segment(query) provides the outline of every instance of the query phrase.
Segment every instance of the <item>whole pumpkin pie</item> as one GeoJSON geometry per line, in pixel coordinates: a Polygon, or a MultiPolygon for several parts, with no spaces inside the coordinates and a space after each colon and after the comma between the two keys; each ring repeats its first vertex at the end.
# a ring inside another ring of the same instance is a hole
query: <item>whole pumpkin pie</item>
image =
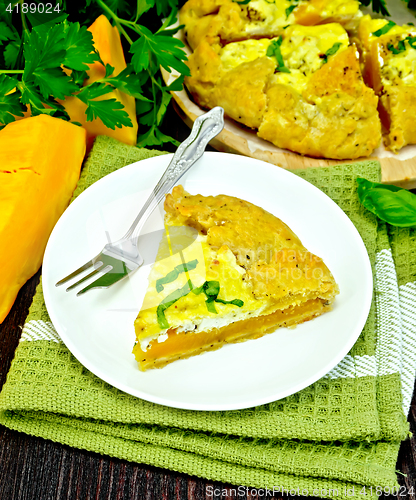
{"type": "Polygon", "coordinates": [[[190,195],[179,185],[165,199],[166,234],[160,245],[157,259],[150,273],[148,289],[134,325],[137,339],[133,351],[141,370],[160,368],[171,362],[220,348],[226,344],[255,339],[284,326],[294,326],[329,311],[338,291],[334,277],[321,259],[307,250],[293,231],[279,219],[261,208],[241,199],[225,195],[214,196],[190,195]],[[180,228],[187,228],[195,235],[178,249],[172,236],[180,228]]]}

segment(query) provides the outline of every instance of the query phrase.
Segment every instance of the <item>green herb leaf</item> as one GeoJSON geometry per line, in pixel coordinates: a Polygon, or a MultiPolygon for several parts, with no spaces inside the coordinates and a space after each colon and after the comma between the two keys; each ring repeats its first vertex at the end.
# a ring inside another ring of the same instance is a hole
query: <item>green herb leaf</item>
{"type": "Polygon", "coordinates": [[[184,75],[182,75],[177,78],[167,87],[163,87],[163,90],[166,91],[170,92],[171,91],[180,91],[183,89],[184,75]]]}
{"type": "Polygon", "coordinates": [[[72,70],[71,74],[71,78],[74,83],[77,87],[82,87],[84,83],[84,81],[88,79],[89,78],[86,71],[84,70],[80,71],[76,70],[72,70]]]}
{"type": "Polygon", "coordinates": [[[157,10],[157,13],[159,17],[164,17],[168,15],[168,14],[171,10],[175,10],[176,12],[177,6],[177,0],[153,0],[153,5],[155,5],[157,10]]]}
{"type": "Polygon", "coordinates": [[[54,25],[50,27],[43,25],[33,28],[31,33],[25,38],[24,45],[25,68],[23,78],[29,82],[34,71],[60,67],[64,60],[66,52],[64,47],[63,34],[63,28],[59,25],[54,25]]]}
{"type": "Polygon", "coordinates": [[[192,260],[192,261],[175,266],[175,268],[164,277],[160,278],[156,281],[156,290],[159,294],[164,289],[164,285],[170,283],[174,281],[178,278],[179,274],[190,271],[195,269],[198,263],[197,259],[192,260]]]}
{"type": "Polygon", "coordinates": [[[65,99],[65,97],[70,95],[78,90],[78,86],[74,84],[70,77],[63,72],[60,68],[53,68],[45,69],[37,68],[33,73],[34,80],[39,87],[40,91],[44,98],[47,98],[51,95],[59,99],[65,99]]]}
{"type": "Polygon", "coordinates": [[[192,289],[192,284],[189,279],[188,282],[181,288],[173,292],[166,297],[162,301],[157,308],[157,320],[159,325],[161,329],[169,329],[169,324],[165,316],[165,311],[170,307],[182,297],[187,295],[192,289]]]}
{"type": "Polygon", "coordinates": [[[402,227],[412,227],[416,226],[416,196],[409,191],[395,186],[371,182],[363,178],[357,178],[358,188],[357,192],[361,203],[370,211],[376,215],[382,220],[392,225],[402,227]]]}
{"type": "Polygon", "coordinates": [[[105,77],[106,79],[110,77],[113,73],[115,69],[114,67],[109,64],[105,64],[105,77]]]}
{"type": "Polygon", "coordinates": [[[230,304],[235,305],[239,307],[241,307],[245,304],[244,303],[243,301],[239,299],[235,299],[230,301],[227,301],[220,299],[217,298],[216,301],[217,302],[225,304],[230,304]]]}
{"type": "Polygon", "coordinates": [[[3,53],[4,60],[7,67],[12,69],[16,67],[17,59],[19,54],[20,48],[20,40],[11,40],[6,46],[3,53]]]}
{"type": "Polygon", "coordinates": [[[231,0],[240,5],[246,5],[251,1],[249,0],[231,0]]]}
{"type": "Polygon", "coordinates": [[[208,312],[215,314],[218,314],[217,309],[216,311],[214,299],[210,298],[208,298],[205,302],[208,312]]]}
{"type": "Polygon", "coordinates": [[[160,125],[165,114],[169,103],[172,97],[171,94],[167,93],[163,93],[162,96],[162,100],[156,116],[156,125],[160,125]]]}
{"type": "Polygon", "coordinates": [[[283,40],[281,35],[277,40],[272,40],[268,47],[266,52],[266,56],[271,57],[275,57],[277,61],[277,66],[274,72],[279,72],[290,73],[290,70],[285,66],[283,58],[281,52],[280,47],[283,40]]]}
{"type": "Polygon", "coordinates": [[[397,48],[392,45],[394,44],[388,44],[387,48],[394,54],[396,55],[406,51],[405,40],[400,40],[398,43],[398,44],[397,48]]]}
{"type": "Polygon", "coordinates": [[[327,63],[328,59],[328,57],[335,54],[339,49],[342,45],[342,43],[338,42],[336,42],[332,47],[325,52],[323,56],[324,64],[327,63]]]}
{"type": "Polygon", "coordinates": [[[413,37],[409,36],[405,39],[408,41],[408,42],[411,48],[416,49],[416,36],[413,37]]]}
{"type": "Polygon", "coordinates": [[[122,103],[113,98],[102,100],[96,100],[112,91],[112,87],[102,82],[94,82],[94,83],[82,88],[77,97],[87,105],[86,111],[87,121],[91,121],[96,118],[100,118],[104,125],[113,130],[117,127],[126,126],[132,126],[132,123],[122,103]]]}
{"type": "Polygon", "coordinates": [[[0,22],[0,44],[1,46],[4,41],[15,39],[14,34],[13,32],[5,22],[1,21],[0,22]]]}
{"type": "Polygon", "coordinates": [[[197,295],[203,291],[207,298],[206,304],[208,311],[217,314],[214,302],[218,302],[224,304],[228,304],[235,305],[241,308],[245,303],[239,299],[235,299],[228,301],[222,299],[218,299],[218,295],[220,291],[220,285],[218,281],[205,281],[204,284],[197,288],[193,288],[192,292],[197,295]]]}
{"type": "Polygon", "coordinates": [[[154,35],[150,30],[143,26],[139,27],[142,36],[132,44],[129,51],[133,54],[131,61],[136,72],[138,73],[149,68],[152,60],[152,56],[156,58],[156,64],[161,66],[169,72],[171,72],[171,68],[186,76],[190,76],[190,71],[188,67],[183,61],[186,60],[186,53],[181,49],[185,46],[182,41],[168,36],[164,36],[162,31],[154,35]]]}
{"type": "Polygon", "coordinates": [[[0,123],[7,124],[15,120],[15,116],[23,116],[24,107],[20,104],[20,92],[16,91],[9,94],[9,92],[18,87],[18,81],[16,78],[10,77],[4,74],[0,74],[0,123]]]}
{"type": "Polygon", "coordinates": [[[292,12],[297,6],[297,4],[293,4],[290,6],[285,10],[286,18],[287,19],[292,12]]]}
{"type": "Polygon", "coordinates": [[[379,37],[387,33],[397,24],[390,20],[383,27],[372,33],[373,36],[379,37]]]}
{"type": "MultiPolygon", "coordinates": [[[[116,76],[110,77],[106,77],[102,80],[123,92],[141,101],[152,102],[146,98],[143,94],[141,82],[139,75],[134,74],[133,69],[129,66],[126,68],[116,76]]],[[[111,69],[111,66],[107,64],[106,68],[107,70],[108,65],[111,69]]]]}
{"type": "Polygon", "coordinates": [[[66,21],[60,25],[62,27],[64,42],[65,55],[63,63],[66,67],[77,70],[89,70],[89,65],[100,59],[94,48],[92,34],[87,28],[86,26],[82,26],[77,22],[70,23],[66,21]]]}
{"type": "Polygon", "coordinates": [[[372,4],[373,11],[383,15],[384,16],[389,16],[390,14],[387,8],[386,0],[360,0],[360,2],[364,5],[368,5],[372,4]]]}
{"type": "Polygon", "coordinates": [[[116,99],[112,98],[111,99],[101,100],[89,100],[86,112],[87,121],[91,121],[96,118],[100,118],[105,126],[113,130],[117,127],[128,126],[132,126],[131,120],[128,114],[124,109],[123,104],[116,99]]]}
{"type": "Polygon", "coordinates": [[[39,91],[37,86],[32,82],[20,81],[17,86],[21,93],[21,103],[23,104],[30,105],[32,115],[37,115],[43,113],[53,116],[57,110],[62,108],[62,106],[60,107],[58,103],[48,98],[44,98],[39,91]]]}
{"type": "Polygon", "coordinates": [[[180,144],[178,141],[167,135],[162,132],[156,125],[152,125],[151,127],[145,134],[141,135],[136,145],[138,147],[144,147],[150,145],[162,146],[165,143],[169,142],[175,145],[175,146],[179,146],[180,144]]]}

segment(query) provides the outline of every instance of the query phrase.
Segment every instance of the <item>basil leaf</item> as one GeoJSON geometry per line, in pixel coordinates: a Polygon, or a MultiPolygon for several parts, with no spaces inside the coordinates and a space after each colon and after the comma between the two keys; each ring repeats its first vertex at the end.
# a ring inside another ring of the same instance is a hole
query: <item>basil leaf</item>
{"type": "Polygon", "coordinates": [[[290,70],[285,66],[283,58],[281,52],[280,47],[283,40],[281,35],[277,40],[272,40],[268,47],[266,52],[266,56],[271,57],[275,57],[277,61],[277,66],[274,72],[279,72],[290,73],[290,70]]]}
{"type": "Polygon", "coordinates": [[[327,63],[328,59],[328,57],[335,54],[339,49],[342,45],[342,43],[338,42],[337,42],[329,49],[323,54],[324,64],[327,63]]]}
{"type": "Polygon", "coordinates": [[[207,297],[213,297],[214,299],[218,296],[220,289],[220,285],[218,281],[206,281],[204,284],[204,293],[205,293],[207,297]]]}
{"type": "Polygon", "coordinates": [[[357,192],[360,201],[368,210],[376,215],[382,220],[392,225],[400,227],[412,227],[416,226],[416,195],[405,189],[390,185],[386,185],[378,183],[373,183],[361,177],[357,178],[358,188],[357,192]]]}
{"type": "Polygon", "coordinates": [[[215,307],[215,303],[213,298],[208,298],[210,299],[207,299],[205,303],[206,303],[207,310],[212,313],[217,314],[216,308],[215,307]]]}
{"type": "Polygon", "coordinates": [[[413,44],[416,44],[416,36],[413,37],[409,36],[406,39],[408,42],[411,48],[416,49],[416,45],[413,44]]]}
{"type": "Polygon", "coordinates": [[[396,55],[406,51],[405,41],[403,40],[402,40],[398,42],[398,45],[396,49],[393,45],[394,44],[388,44],[387,48],[394,54],[396,55]]]}
{"type": "Polygon", "coordinates": [[[387,22],[388,23],[378,30],[372,33],[373,36],[379,37],[389,32],[389,31],[397,24],[392,21],[391,20],[387,22]]]}
{"type": "Polygon", "coordinates": [[[240,5],[246,5],[251,1],[249,0],[231,0],[240,5]]]}
{"type": "Polygon", "coordinates": [[[190,279],[182,288],[180,288],[173,292],[166,297],[162,301],[157,308],[157,317],[158,323],[161,329],[169,329],[169,324],[165,316],[165,311],[182,297],[186,295],[191,291],[193,287],[190,279]]]}
{"type": "Polygon", "coordinates": [[[235,299],[230,301],[222,300],[224,299],[218,299],[217,297],[216,302],[217,302],[225,304],[230,304],[235,305],[239,307],[241,307],[245,304],[244,303],[243,301],[239,299],[235,299]]]}
{"type": "Polygon", "coordinates": [[[206,304],[207,309],[209,312],[217,314],[214,302],[218,302],[224,304],[228,304],[235,305],[241,308],[245,303],[239,299],[228,301],[222,299],[218,299],[218,295],[220,291],[220,285],[218,281],[205,281],[204,284],[199,287],[192,290],[193,293],[197,295],[203,291],[207,297],[206,304]]]}
{"type": "Polygon", "coordinates": [[[290,6],[285,10],[286,18],[287,19],[291,13],[297,6],[298,5],[294,4],[290,6]]]}
{"type": "Polygon", "coordinates": [[[203,285],[200,285],[202,286],[192,289],[192,291],[195,295],[199,295],[203,290],[203,285]]]}
{"type": "Polygon", "coordinates": [[[191,270],[195,269],[198,263],[197,259],[186,263],[181,264],[177,266],[170,272],[164,277],[160,278],[156,281],[156,290],[159,294],[164,289],[164,285],[172,282],[176,280],[181,273],[191,270]]]}

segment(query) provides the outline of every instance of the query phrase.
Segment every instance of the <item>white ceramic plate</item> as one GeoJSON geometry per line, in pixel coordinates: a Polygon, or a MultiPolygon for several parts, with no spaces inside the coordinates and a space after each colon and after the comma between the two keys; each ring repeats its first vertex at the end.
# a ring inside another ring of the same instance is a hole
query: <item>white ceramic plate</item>
{"type": "Polygon", "coordinates": [[[146,264],[130,277],[106,290],[92,290],[77,298],[75,291],[65,292],[65,286],[55,287],[55,283],[97,254],[108,240],[115,240],[123,236],[169,162],[172,155],[152,158],[128,166],[107,176],[90,187],[72,203],[55,226],[47,246],[43,267],[43,287],[46,304],[53,324],[69,349],[84,366],[103,380],[125,392],[149,401],[178,408],[201,410],[226,410],[246,408],[280,399],[304,388],[322,377],[346,355],[360,334],[368,315],[372,296],[372,272],[366,249],[355,227],[341,209],[328,197],[309,183],[290,172],[259,160],[223,153],[206,153],[180,181],[191,194],[215,195],[223,193],[247,200],[276,215],[290,226],[309,250],[323,258],[339,285],[340,293],[331,312],[292,329],[283,328],[260,339],[226,346],[219,350],[175,362],[162,369],[140,372],[131,351],[135,340],[133,323],[145,294],[152,255],[158,244],[155,231],[162,227],[163,213],[157,209],[146,225],[139,249],[146,254],[146,264]]]}

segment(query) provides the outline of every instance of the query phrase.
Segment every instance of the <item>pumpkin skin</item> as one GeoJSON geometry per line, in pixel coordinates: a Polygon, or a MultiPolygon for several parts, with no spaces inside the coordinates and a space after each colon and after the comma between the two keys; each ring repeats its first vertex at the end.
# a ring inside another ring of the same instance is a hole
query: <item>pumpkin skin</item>
{"type": "Polygon", "coordinates": [[[12,306],[21,287],[40,268],[48,238],[55,224],[66,208],[78,181],[86,146],[86,132],[83,128],[60,119],[43,114],[10,123],[0,131],[0,254],[1,258],[0,275],[0,324],[4,320],[12,306]]]}

